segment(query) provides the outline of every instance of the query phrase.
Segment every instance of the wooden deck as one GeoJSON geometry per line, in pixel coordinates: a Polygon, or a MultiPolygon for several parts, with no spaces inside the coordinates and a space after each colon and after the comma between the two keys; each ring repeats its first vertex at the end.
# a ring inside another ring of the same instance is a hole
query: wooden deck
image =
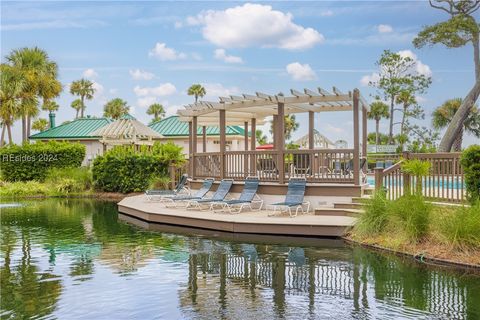
{"type": "Polygon", "coordinates": [[[162,203],[147,201],[143,195],[128,197],[118,203],[118,209],[121,213],[149,222],[213,230],[236,233],[263,234],[279,235],[321,237],[338,237],[343,235],[355,222],[356,218],[345,216],[317,216],[311,213],[291,218],[287,216],[281,216],[269,217],[268,214],[272,212],[268,210],[252,212],[242,212],[241,214],[219,213],[215,213],[208,211],[185,210],[184,208],[166,208],[162,203]]]}

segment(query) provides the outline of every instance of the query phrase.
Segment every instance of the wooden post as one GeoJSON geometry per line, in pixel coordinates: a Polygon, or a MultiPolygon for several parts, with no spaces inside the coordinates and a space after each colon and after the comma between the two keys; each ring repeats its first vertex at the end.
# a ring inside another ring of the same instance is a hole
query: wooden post
{"type": "MultiPolygon", "coordinates": [[[[367,113],[367,109],[363,106],[362,113],[362,158],[365,158],[365,162],[367,159],[367,135],[368,137],[367,128],[367,118],[368,114],[367,113]]],[[[362,169],[364,174],[366,174],[368,166],[366,162],[362,169]]]]}
{"type": "Polygon", "coordinates": [[[170,162],[169,165],[169,172],[170,178],[171,190],[175,190],[174,189],[176,185],[176,177],[175,175],[176,171],[176,167],[174,163],[172,162],[170,162]]]}
{"type": "Polygon", "coordinates": [[[203,142],[203,153],[205,153],[207,149],[207,143],[206,130],[206,126],[202,126],[202,130],[203,142]]]}
{"type": "Polygon", "coordinates": [[[353,93],[353,119],[354,149],[353,154],[354,160],[353,158],[354,181],[354,185],[360,185],[359,158],[360,154],[359,143],[360,142],[359,137],[360,132],[359,129],[359,90],[355,89],[353,93]]]}
{"type": "Polygon", "coordinates": [[[277,135],[278,137],[277,129],[278,117],[277,115],[273,115],[272,126],[272,131],[273,149],[275,149],[276,150],[278,146],[277,143],[277,135]]]}
{"type": "Polygon", "coordinates": [[[219,110],[220,140],[220,178],[224,180],[226,168],[225,167],[225,162],[226,140],[226,117],[225,110],[219,110]]]}
{"type": "Polygon", "coordinates": [[[278,145],[277,149],[278,159],[278,166],[277,168],[279,172],[279,183],[282,184],[285,182],[285,163],[284,159],[285,145],[285,134],[284,130],[285,124],[284,125],[285,120],[284,103],[279,102],[278,105],[277,128],[277,133],[278,137],[277,137],[276,141],[278,145]]]}
{"type": "MultiPolygon", "coordinates": [[[[256,119],[252,117],[251,122],[251,145],[250,150],[255,152],[256,148],[256,119]]],[[[255,176],[257,175],[256,170],[256,158],[254,154],[251,154],[250,159],[250,175],[254,175],[255,176]]]]}
{"type": "MultiPolygon", "coordinates": [[[[402,169],[403,175],[403,190],[404,194],[411,194],[411,176],[407,173],[403,172],[403,170],[402,169]]],[[[402,156],[404,160],[408,160],[409,158],[409,152],[405,151],[406,152],[403,152],[402,156]]]]}
{"type": "Polygon", "coordinates": [[[375,191],[379,191],[382,190],[383,186],[383,171],[384,169],[380,167],[376,167],[374,168],[375,178],[375,191]]]}
{"type": "Polygon", "coordinates": [[[188,150],[189,158],[189,176],[192,177],[193,177],[193,164],[194,160],[192,156],[192,144],[193,146],[192,139],[192,121],[189,121],[189,152],[188,150]]]}
{"type": "MultiPolygon", "coordinates": [[[[245,121],[244,124],[244,151],[248,151],[249,144],[248,137],[248,121],[245,121]]],[[[248,169],[248,164],[249,162],[247,153],[243,153],[244,161],[244,165],[243,163],[244,168],[243,169],[245,179],[248,175],[249,170],[248,169]]]]}
{"type": "Polygon", "coordinates": [[[314,114],[313,110],[308,112],[309,116],[309,132],[308,130],[309,136],[309,149],[312,150],[314,149],[314,114]]]}
{"type": "Polygon", "coordinates": [[[192,123],[192,150],[191,152],[192,156],[192,160],[194,160],[192,166],[192,179],[195,179],[196,171],[196,164],[195,159],[194,161],[197,151],[197,141],[198,125],[197,127],[198,121],[197,116],[193,116],[192,123]]]}

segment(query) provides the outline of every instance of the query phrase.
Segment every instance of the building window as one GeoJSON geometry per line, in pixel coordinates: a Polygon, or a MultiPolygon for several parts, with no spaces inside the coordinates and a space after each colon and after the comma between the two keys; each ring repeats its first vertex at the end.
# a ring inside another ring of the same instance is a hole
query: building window
{"type": "MultiPolygon", "coordinates": [[[[218,140],[214,140],[213,143],[216,144],[220,144],[220,141],[218,140]]],[[[232,141],[226,141],[226,145],[231,145],[232,143],[232,141]]]]}

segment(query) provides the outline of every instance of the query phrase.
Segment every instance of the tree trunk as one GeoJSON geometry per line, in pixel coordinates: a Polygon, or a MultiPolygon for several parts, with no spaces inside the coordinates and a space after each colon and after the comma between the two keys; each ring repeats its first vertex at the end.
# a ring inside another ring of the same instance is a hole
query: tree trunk
{"type": "Polygon", "coordinates": [[[2,130],[0,143],[0,147],[3,147],[4,143],[5,134],[6,128],[6,124],[3,124],[2,126],[2,130]]]}
{"type": "Polygon", "coordinates": [[[394,97],[392,94],[391,98],[390,113],[389,136],[388,144],[393,144],[393,130],[394,112],[394,97]]]}
{"type": "Polygon", "coordinates": [[[376,143],[375,141],[376,145],[376,148],[377,150],[377,146],[379,145],[379,123],[380,119],[376,119],[376,141],[375,139],[376,143]]]}
{"type": "Polygon", "coordinates": [[[461,133],[457,135],[457,136],[451,150],[453,152],[460,152],[462,150],[463,134],[464,130],[462,126],[462,128],[461,133]]]}
{"type": "Polygon", "coordinates": [[[26,125],[27,127],[26,117],[25,115],[22,115],[22,142],[26,141],[26,125]]]}
{"type": "Polygon", "coordinates": [[[459,108],[452,119],[440,143],[439,148],[439,152],[449,152],[451,149],[457,137],[463,129],[464,123],[480,94],[480,55],[479,34],[476,34],[472,41],[474,49],[474,55],[475,75],[476,83],[463,100],[459,108]]]}
{"type": "Polygon", "coordinates": [[[404,133],[404,129],[406,117],[406,112],[408,107],[405,103],[403,107],[403,112],[401,124],[401,135],[405,134],[404,133]]]}
{"type": "Polygon", "coordinates": [[[28,141],[30,135],[31,123],[31,116],[29,115],[27,115],[27,131],[26,140],[28,141]]]}
{"type": "Polygon", "coordinates": [[[82,101],[81,108],[81,118],[85,117],[84,116],[85,105],[84,104],[84,98],[85,97],[81,96],[81,103],[82,101]]]}
{"type": "Polygon", "coordinates": [[[75,119],[78,119],[79,111],[79,109],[76,109],[76,115],[75,119]]]}
{"type": "Polygon", "coordinates": [[[11,125],[7,125],[7,130],[9,142],[9,144],[13,144],[13,139],[11,129],[11,125]]]}

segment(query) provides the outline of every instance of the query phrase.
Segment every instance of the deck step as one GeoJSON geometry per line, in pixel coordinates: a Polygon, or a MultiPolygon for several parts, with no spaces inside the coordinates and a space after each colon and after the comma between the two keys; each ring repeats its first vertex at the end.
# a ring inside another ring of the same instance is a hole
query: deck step
{"type": "Polygon", "coordinates": [[[362,203],[345,202],[343,203],[334,203],[334,208],[341,209],[359,209],[363,208],[364,204],[362,203]]]}
{"type": "Polygon", "coordinates": [[[363,195],[373,195],[373,194],[375,190],[375,188],[373,187],[366,187],[362,189],[363,195]]]}
{"type": "Polygon", "coordinates": [[[371,196],[367,195],[365,195],[361,197],[353,197],[352,199],[352,203],[363,203],[367,200],[371,198],[371,196]]]}
{"type": "Polygon", "coordinates": [[[315,215],[324,216],[345,216],[356,217],[358,214],[363,212],[363,210],[355,209],[349,209],[329,208],[316,208],[315,211],[315,215]]]}

